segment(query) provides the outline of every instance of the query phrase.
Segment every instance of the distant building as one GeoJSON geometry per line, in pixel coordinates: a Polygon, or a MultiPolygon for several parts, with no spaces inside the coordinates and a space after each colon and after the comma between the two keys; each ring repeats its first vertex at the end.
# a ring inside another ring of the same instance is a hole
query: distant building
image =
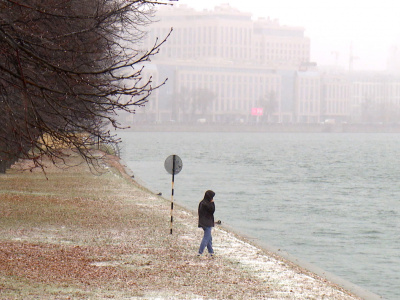
{"type": "Polygon", "coordinates": [[[398,123],[400,119],[400,77],[395,75],[376,73],[372,72],[368,73],[357,73],[350,75],[352,90],[350,103],[351,107],[350,114],[352,122],[359,123],[398,123]]]}
{"type": "Polygon", "coordinates": [[[350,118],[351,108],[349,99],[351,99],[351,83],[348,77],[342,73],[341,75],[336,73],[330,74],[329,73],[321,76],[321,112],[320,110],[321,117],[320,121],[331,120],[335,120],[335,122],[348,122],[350,118]]]}
{"type": "Polygon", "coordinates": [[[296,122],[303,123],[317,123],[321,122],[321,75],[317,72],[298,72],[296,78],[296,84],[295,88],[296,94],[295,101],[296,105],[295,109],[296,117],[296,122]]]}
{"type": "Polygon", "coordinates": [[[162,7],[156,15],[161,20],[152,25],[145,46],[150,48],[158,38],[166,36],[172,27],[171,35],[152,62],[157,67],[160,78],[168,76],[168,83],[162,90],[158,106],[146,110],[147,114],[155,114],[152,109],[158,110],[159,121],[171,120],[183,122],[194,121],[199,118],[205,119],[209,122],[275,122],[292,121],[293,109],[293,79],[282,80],[284,72],[293,77],[295,71],[310,60],[310,41],[304,34],[304,28],[281,26],[277,20],[251,20],[251,14],[243,13],[227,5],[217,7],[212,11],[197,11],[186,6],[174,7],[162,7]],[[263,106],[264,116],[256,118],[251,114],[252,108],[263,106]]]}
{"type": "Polygon", "coordinates": [[[310,61],[310,40],[304,36],[304,28],[300,27],[294,27],[280,26],[277,20],[272,21],[264,19],[261,19],[253,23],[252,42],[253,55],[252,56],[253,61],[264,66],[269,66],[275,68],[281,68],[298,69],[301,65],[310,61]]]}
{"type": "Polygon", "coordinates": [[[148,105],[138,108],[131,121],[153,123],[173,122],[228,123],[319,123],[323,122],[338,123],[356,123],[397,122],[400,115],[400,76],[395,74],[340,72],[336,70],[320,70],[315,63],[310,62],[310,39],[304,36],[304,28],[298,27],[280,26],[277,20],[263,19],[253,20],[251,14],[241,12],[227,5],[222,5],[211,11],[197,11],[186,6],[164,6],[155,15],[160,20],[151,25],[144,48],[151,48],[157,40],[165,38],[173,27],[171,35],[151,62],[151,67],[142,75],[146,78],[152,77],[154,87],[168,77],[167,84],[150,96],[148,105]]]}
{"type": "Polygon", "coordinates": [[[270,68],[297,68],[303,63],[309,62],[310,56],[310,40],[304,36],[304,28],[283,26],[279,25],[278,20],[261,19],[253,21],[250,14],[241,12],[227,4],[217,7],[212,11],[199,11],[183,6],[173,7],[169,6],[161,7],[156,16],[160,21],[152,24],[146,46],[151,46],[157,38],[165,37],[172,27],[173,31],[168,41],[161,48],[155,60],[162,61],[168,60],[206,62],[219,65],[237,63],[256,66],[262,66],[270,68]]]}

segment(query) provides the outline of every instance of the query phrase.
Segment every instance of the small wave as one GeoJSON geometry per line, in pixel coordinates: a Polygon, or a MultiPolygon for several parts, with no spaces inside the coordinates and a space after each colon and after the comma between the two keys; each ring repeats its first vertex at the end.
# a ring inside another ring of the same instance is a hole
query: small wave
{"type": "Polygon", "coordinates": [[[343,232],[335,231],[321,230],[317,230],[319,231],[315,231],[314,230],[313,235],[321,237],[322,236],[343,236],[344,234],[343,232]]]}
{"type": "Polygon", "coordinates": [[[374,237],[384,234],[382,231],[376,230],[364,230],[366,231],[361,231],[360,234],[361,234],[368,237],[368,236],[373,237],[374,237]]]}

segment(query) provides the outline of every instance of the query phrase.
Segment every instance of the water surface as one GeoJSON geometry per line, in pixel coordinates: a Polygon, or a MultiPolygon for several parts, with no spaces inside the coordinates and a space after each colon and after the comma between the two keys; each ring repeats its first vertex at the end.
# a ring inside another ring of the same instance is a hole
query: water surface
{"type": "Polygon", "coordinates": [[[168,198],[171,193],[171,177],[164,168],[164,161],[171,154],[178,154],[183,162],[183,169],[175,178],[175,201],[190,209],[195,210],[205,191],[210,188],[216,192],[216,217],[229,225],[266,243],[287,252],[388,299],[400,299],[400,190],[398,182],[400,177],[400,134],[306,133],[208,133],[124,132],[119,134],[122,139],[122,158],[144,185],[168,198]]]}

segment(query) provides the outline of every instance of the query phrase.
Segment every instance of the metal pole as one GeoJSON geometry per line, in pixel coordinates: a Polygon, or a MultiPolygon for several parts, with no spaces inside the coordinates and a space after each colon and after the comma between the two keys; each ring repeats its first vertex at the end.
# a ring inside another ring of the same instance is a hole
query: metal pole
{"type": "Polygon", "coordinates": [[[175,155],[173,155],[173,159],[172,174],[172,184],[171,201],[171,217],[170,230],[170,234],[174,233],[173,232],[173,228],[172,230],[173,224],[173,207],[174,189],[174,184],[175,166],[175,155]]]}

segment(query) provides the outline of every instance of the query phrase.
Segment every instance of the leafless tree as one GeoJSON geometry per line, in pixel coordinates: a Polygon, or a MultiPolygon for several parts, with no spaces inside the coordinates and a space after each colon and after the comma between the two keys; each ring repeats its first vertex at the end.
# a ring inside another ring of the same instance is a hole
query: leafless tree
{"type": "Polygon", "coordinates": [[[151,79],[143,79],[143,65],[157,53],[167,37],[155,41],[151,49],[143,50],[140,43],[145,35],[146,25],[150,24],[157,5],[167,5],[170,0],[27,0],[0,0],[0,161],[7,163],[19,157],[32,159],[36,166],[41,166],[41,156],[46,155],[55,161],[60,155],[61,144],[77,151],[90,163],[93,159],[90,150],[95,143],[118,143],[116,136],[110,132],[110,128],[120,128],[115,118],[119,109],[133,114],[135,107],[144,105],[152,91],[166,82],[155,84],[151,79]]]}

